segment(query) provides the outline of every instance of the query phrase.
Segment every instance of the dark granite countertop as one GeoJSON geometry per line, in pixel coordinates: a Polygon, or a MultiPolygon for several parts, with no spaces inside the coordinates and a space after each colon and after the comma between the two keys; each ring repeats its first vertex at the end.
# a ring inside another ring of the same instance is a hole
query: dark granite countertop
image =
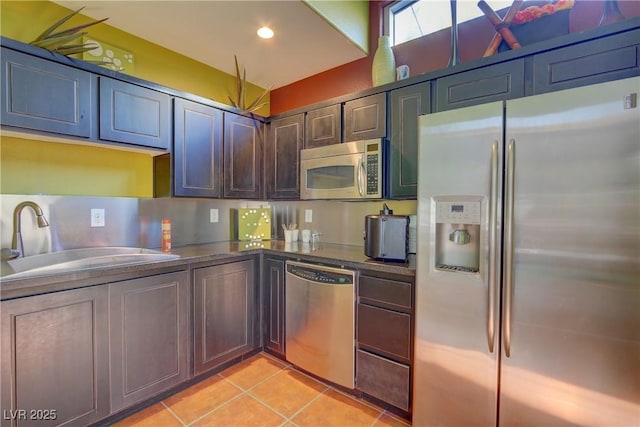
{"type": "Polygon", "coordinates": [[[414,276],[415,272],[415,255],[411,255],[407,263],[376,261],[365,256],[363,247],[328,243],[321,243],[315,248],[302,242],[287,243],[277,240],[259,242],[229,241],[185,246],[174,248],[171,253],[179,256],[178,259],[87,268],[70,271],[45,273],[35,276],[11,278],[10,276],[0,279],[0,300],[9,299],[88,286],[98,285],[127,279],[134,275],[157,274],[189,268],[195,265],[217,262],[244,256],[258,255],[262,252],[309,262],[337,266],[352,269],[375,271],[414,276]]]}

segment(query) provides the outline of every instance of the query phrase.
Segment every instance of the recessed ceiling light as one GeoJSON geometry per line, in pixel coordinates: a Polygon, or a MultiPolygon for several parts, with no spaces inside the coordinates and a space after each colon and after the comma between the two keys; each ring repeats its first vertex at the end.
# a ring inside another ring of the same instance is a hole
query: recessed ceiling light
{"type": "Polygon", "coordinates": [[[257,32],[258,36],[264,39],[269,39],[273,37],[274,33],[271,29],[265,26],[259,28],[257,32]]]}

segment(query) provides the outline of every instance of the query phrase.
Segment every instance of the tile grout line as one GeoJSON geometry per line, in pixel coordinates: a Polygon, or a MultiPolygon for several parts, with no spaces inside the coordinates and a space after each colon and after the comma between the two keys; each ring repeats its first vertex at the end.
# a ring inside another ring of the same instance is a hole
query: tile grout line
{"type": "MultiPolygon", "coordinates": [[[[247,395],[253,399],[253,395],[249,393],[249,390],[270,379],[285,369],[287,367],[280,367],[279,370],[260,381],[249,388],[245,390],[239,385],[235,383],[228,378],[222,375],[223,371],[217,374],[216,375],[223,379],[223,380],[239,390],[241,393],[233,397],[213,408],[187,425],[192,425],[215,412],[223,407],[240,398],[245,395],[247,395]]],[[[278,411],[277,414],[283,416],[278,411]]],[[[287,420],[287,417],[283,417],[287,420]]]]}
{"type": "Polygon", "coordinates": [[[172,414],[180,423],[183,427],[187,427],[189,425],[179,417],[169,406],[165,404],[164,400],[160,402],[162,406],[172,414]]]}
{"type": "Polygon", "coordinates": [[[379,413],[377,418],[373,420],[369,427],[371,427],[375,426],[376,423],[380,420],[381,420],[383,413],[384,415],[384,410],[379,413]]]}
{"type": "MultiPolygon", "coordinates": [[[[295,424],[292,420],[295,416],[323,394],[325,394],[329,390],[333,390],[342,395],[375,411],[379,411],[378,415],[372,424],[372,426],[379,420],[381,419],[386,410],[378,407],[364,400],[351,395],[323,382],[300,370],[295,365],[290,364],[286,367],[300,374],[325,386],[327,388],[320,393],[291,416],[288,420],[289,421],[295,424]]],[[[264,404],[265,403],[258,399],[257,400],[264,404]]],[[[280,361],[274,358],[272,359],[280,361]]]]}
{"type": "Polygon", "coordinates": [[[405,425],[405,426],[410,427],[412,426],[411,422],[410,422],[407,420],[398,416],[392,412],[388,411],[389,410],[384,409],[382,415],[386,414],[387,415],[395,420],[400,422],[405,425]]]}
{"type": "Polygon", "coordinates": [[[283,414],[279,411],[268,404],[252,393],[249,390],[245,393],[249,396],[255,400],[275,413],[280,416],[284,418],[284,422],[291,421],[290,418],[283,414]]]}
{"type": "MultiPolygon", "coordinates": [[[[318,399],[329,390],[329,387],[323,391],[318,393],[318,395],[316,396],[307,403],[300,408],[293,414],[292,415],[289,420],[292,420],[298,415],[315,401],[318,399]]],[[[297,425],[298,424],[292,421],[290,422],[292,422],[297,425]]]]}
{"type": "Polygon", "coordinates": [[[222,407],[226,406],[246,394],[246,393],[247,392],[243,391],[241,393],[237,395],[218,405],[194,420],[186,426],[190,426],[196,423],[222,408],[222,407]]]}
{"type": "MultiPolygon", "coordinates": [[[[224,407],[241,398],[247,396],[284,419],[279,426],[283,426],[290,423],[297,427],[299,425],[292,420],[307,408],[323,395],[332,390],[353,401],[361,404],[368,408],[379,412],[377,416],[369,427],[373,427],[388,411],[382,408],[377,407],[364,400],[348,394],[300,370],[293,365],[272,356],[266,353],[260,352],[259,355],[271,361],[278,363],[278,370],[256,383],[249,387],[245,390],[240,386],[227,377],[223,376],[221,371],[215,375],[241,392],[239,394],[221,403],[189,423],[183,420],[163,401],[160,402],[183,427],[191,426],[224,407]],[[272,379],[285,371],[295,372],[325,387],[325,389],[319,392],[308,402],[301,407],[289,417],[285,415],[261,399],[253,393],[254,389],[259,386],[272,379]]],[[[401,422],[408,427],[412,426],[403,420],[401,422]]]]}

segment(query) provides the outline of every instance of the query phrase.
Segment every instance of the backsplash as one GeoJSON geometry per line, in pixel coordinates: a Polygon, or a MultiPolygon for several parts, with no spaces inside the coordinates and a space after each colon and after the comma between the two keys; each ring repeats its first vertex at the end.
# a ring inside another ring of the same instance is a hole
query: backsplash
{"type": "MultiPolygon", "coordinates": [[[[272,239],[283,239],[282,223],[296,223],[299,229],[307,228],[320,233],[323,242],[363,246],[364,215],[378,213],[384,201],[302,201],[278,202],[212,199],[147,198],[22,195],[0,195],[0,241],[2,249],[10,247],[13,233],[13,213],[15,206],[26,200],[35,201],[42,209],[51,226],[37,229],[34,212],[26,207],[21,216],[21,229],[26,255],[86,247],[107,246],[127,246],[153,248],[161,248],[161,220],[168,217],[172,223],[172,246],[177,247],[186,245],[233,240],[237,239],[237,209],[249,207],[271,207],[272,239]],[[90,227],[90,212],[92,208],[105,209],[105,227],[90,227]],[[218,223],[210,223],[210,209],[218,209],[218,223]],[[311,210],[312,223],[305,223],[306,210],[311,210]]],[[[416,200],[404,201],[385,201],[396,214],[416,214],[416,200]]]]}

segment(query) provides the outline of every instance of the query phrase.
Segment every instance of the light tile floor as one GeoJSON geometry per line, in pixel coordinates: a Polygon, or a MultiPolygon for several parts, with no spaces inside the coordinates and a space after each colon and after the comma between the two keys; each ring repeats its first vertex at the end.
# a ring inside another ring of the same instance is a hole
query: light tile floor
{"type": "Polygon", "coordinates": [[[270,426],[303,427],[330,426],[343,427],[372,426],[407,427],[407,422],[372,404],[343,393],[298,371],[286,363],[264,353],[260,353],[196,384],[115,424],[119,427],[130,426],[161,426],[222,426],[226,427],[247,426],[270,426]]]}

